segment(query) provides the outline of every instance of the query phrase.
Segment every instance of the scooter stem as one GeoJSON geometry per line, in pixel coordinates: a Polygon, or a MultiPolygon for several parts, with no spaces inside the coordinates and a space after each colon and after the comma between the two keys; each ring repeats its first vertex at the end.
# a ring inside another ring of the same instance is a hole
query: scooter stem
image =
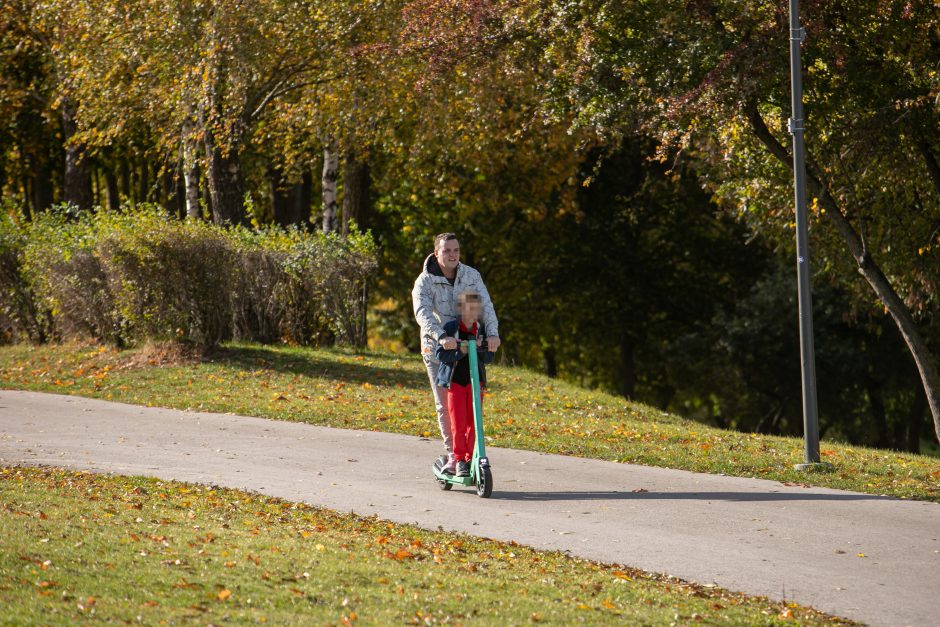
{"type": "Polygon", "coordinates": [[[468,343],[468,355],[471,380],[475,435],[475,444],[470,474],[476,478],[479,472],[479,460],[486,457],[484,439],[482,413],[481,390],[479,374],[477,343],[471,339],[468,343]]]}

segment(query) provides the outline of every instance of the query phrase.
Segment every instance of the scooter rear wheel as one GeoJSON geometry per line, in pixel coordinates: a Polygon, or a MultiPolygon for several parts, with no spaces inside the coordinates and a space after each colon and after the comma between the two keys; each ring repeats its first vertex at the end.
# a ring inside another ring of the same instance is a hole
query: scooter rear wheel
{"type": "Polygon", "coordinates": [[[492,492],[493,484],[492,474],[489,466],[485,466],[481,465],[479,469],[478,479],[476,489],[478,496],[482,498],[489,498],[492,492]]]}

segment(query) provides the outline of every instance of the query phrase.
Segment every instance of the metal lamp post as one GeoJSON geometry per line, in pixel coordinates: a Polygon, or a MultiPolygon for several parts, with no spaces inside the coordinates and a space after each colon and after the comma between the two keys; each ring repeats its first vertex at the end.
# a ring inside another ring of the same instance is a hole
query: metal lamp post
{"type": "Polygon", "coordinates": [[[806,207],[804,122],[802,96],[801,45],[805,38],[805,30],[800,26],[799,11],[799,0],[790,0],[789,6],[790,32],[791,91],[792,115],[787,126],[793,138],[793,166],[794,174],[799,315],[799,325],[801,345],[801,364],[805,454],[805,463],[794,466],[799,470],[821,470],[830,466],[820,462],[818,415],[814,347],[809,247],[808,242],[808,220],[806,207]]]}

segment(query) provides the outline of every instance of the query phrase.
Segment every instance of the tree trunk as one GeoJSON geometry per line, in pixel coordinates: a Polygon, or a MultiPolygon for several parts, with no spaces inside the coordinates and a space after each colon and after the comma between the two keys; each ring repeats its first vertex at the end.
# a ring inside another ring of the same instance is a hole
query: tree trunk
{"type": "Polygon", "coordinates": [[[63,200],[81,210],[89,210],[92,206],[92,187],[90,171],[85,151],[85,146],[72,140],[77,130],[77,125],[74,118],[75,112],[75,106],[67,100],[62,107],[62,127],[65,150],[65,166],[63,186],[63,200]]]}
{"type": "Polygon", "coordinates": [[[552,378],[556,378],[558,373],[556,352],[554,348],[549,347],[544,349],[543,350],[543,355],[545,362],[545,372],[548,377],[552,378]]]}
{"type": "Polygon", "coordinates": [[[306,226],[310,216],[310,206],[312,179],[309,171],[304,172],[300,181],[289,185],[285,188],[283,172],[278,168],[272,168],[269,175],[272,189],[273,206],[275,222],[282,226],[306,226]]]}
{"type": "Polygon", "coordinates": [[[53,174],[51,165],[48,159],[43,155],[34,155],[27,160],[33,175],[29,178],[31,182],[29,195],[31,199],[34,215],[39,212],[44,211],[51,207],[54,203],[53,186],[52,178],[53,174]]]}
{"type": "Polygon", "coordinates": [[[288,226],[291,224],[290,217],[290,188],[285,188],[283,171],[277,167],[271,167],[269,170],[269,179],[271,188],[272,200],[272,206],[275,222],[281,226],[288,226]]]}
{"type": "Polygon", "coordinates": [[[140,167],[139,190],[138,194],[140,202],[148,202],[149,200],[150,183],[149,178],[149,165],[146,156],[142,156],[140,167]]]}
{"type": "Polygon", "coordinates": [[[108,167],[104,172],[106,186],[106,190],[109,210],[116,211],[120,209],[120,199],[118,189],[118,180],[112,168],[108,167]]]}
{"type": "Polygon", "coordinates": [[[194,136],[192,123],[187,121],[184,125],[182,142],[183,160],[183,174],[185,189],[185,196],[186,216],[191,219],[196,219],[200,218],[199,189],[199,171],[197,155],[198,146],[194,136]]]}
{"type": "Polygon", "coordinates": [[[869,376],[866,380],[866,391],[869,402],[869,407],[875,430],[875,447],[884,449],[889,448],[891,444],[889,438],[887,418],[882,393],[882,385],[873,378],[869,376]]]}
{"type": "Polygon", "coordinates": [[[201,211],[199,197],[199,169],[198,165],[195,161],[189,166],[184,166],[184,177],[185,195],[186,217],[192,219],[199,219],[201,215],[201,211]]]}
{"type": "Polygon", "coordinates": [[[91,170],[91,174],[93,194],[93,206],[99,207],[102,206],[101,199],[100,179],[96,168],[92,167],[91,170]]]}
{"type": "Polygon", "coordinates": [[[924,412],[926,408],[926,398],[919,388],[915,390],[915,396],[908,419],[906,445],[906,450],[912,453],[920,453],[920,443],[924,412]]]}
{"type": "Polygon", "coordinates": [[[206,129],[205,151],[208,164],[207,177],[212,206],[213,221],[217,224],[248,224],[244,207],[244,185],[238,148],[238,142],[232,140],[225,154],[216,144],[212,133],[206,129]]]}
{"type": "Polygon", "coordinates": [[[354,223],[361,229],[368,228],[368,220],[371,203],[370,192],[370,171],[368,163],[359,157],[353,149],[346,152],[343,169],[342,233],[344,237],[348,234],[350,222],[354,223]]]}
{"type": "Polygon", "coordinates": [[[621,376],[620,387],[621,395],[628,399],[633,399],[635,395],[636,379],[635,354],[634,346],[631,339],[625,334],[621,338],[620,349],[621,366],[620,371],[621,376]]]}
{"type": "Polygon", "coordinates": [[[178,218],[182,221],[187,219],[187,201],[185,181],[181,168],[174,177],[174,181],[175,189],[174,194],[176,201],[178,218]]]}
{"type": "Polygon", "coordinates": [[[131,183],[131,174],[127,155],[125,154],[120,159],[120,171],[121,193],[127,202],[132,202],[131,183]]]}
{"type": "Polygon", "coordinates": [[[323,217],[322,228],[324,233],[336,232],[337,194],[338,168],[338,153],[334,142],[331,137],[324,145],[324,162],[322,176],[322,199],[323,217]]]}
{"type": "Polygon", "coordinates": [[[177,208],[177,213],[181,215],[182,199],[176,192],[177,186],[175,182],[173,174],[169,168],[165,168],[162,175],[161,192],[161,198],[160,203],[164,206],[169,207],[172,202],[177,208]]]}
{"type": "Polygon", "coordinates": [[[312,201],[312,189],[313,185],[312,174],[309,169],[305,169],[302,175],[301,181],[295,188],[295,193],[292,198],[293,210],[293,223],[307,228],[309,225],[312,201]]]}
{"type": "MultiPolygon", "coordinates": [[[[830,193],[818,169],[807,158],[807,186],[825,210],[825,214],[840,235],[856,262],[859,273],[863,276],[893,319],[913,358],[919,373],[934,423],[936,437],[940,442],[940,379],[934,359],[911,313],[867,249],[865,243],[846,217],[830,193]]],[[[772,135],[759,112],[755,103],[750,103],[746,111],[755,135],[774,157],[792,169],[792,160],[787,149],[772,135]]]]}
{"type": "Polygon", "coordinates": [[[32,220],[34,215],[39,212],[32,208],[32,204],[31,200],[32,196],[32,181],[30,176],[23,176],[22,181],[23,199],[22,199],[25,217],[28,221],[32,220]]]}

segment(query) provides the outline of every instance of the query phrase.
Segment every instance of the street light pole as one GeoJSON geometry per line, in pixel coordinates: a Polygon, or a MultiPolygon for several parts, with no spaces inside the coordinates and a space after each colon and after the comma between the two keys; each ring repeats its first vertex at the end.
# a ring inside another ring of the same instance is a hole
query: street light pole
{"type": "Polygon", "coordinates": [[[805,463],[795,466],[800,470],[819,469],[820,465],[819,437],[811,289],[806,200],[806,184],[804,123],[802,91],[801,45],[805,38],[805,31],[800,25],[800,9],[799,0],[789,0],[792,117],[789,121],[788,127],[793,139],[793,158],[796,225],[796,244],[798,279],[799,325],[801,345],[801,364],[805,454],[805,463]]]}

